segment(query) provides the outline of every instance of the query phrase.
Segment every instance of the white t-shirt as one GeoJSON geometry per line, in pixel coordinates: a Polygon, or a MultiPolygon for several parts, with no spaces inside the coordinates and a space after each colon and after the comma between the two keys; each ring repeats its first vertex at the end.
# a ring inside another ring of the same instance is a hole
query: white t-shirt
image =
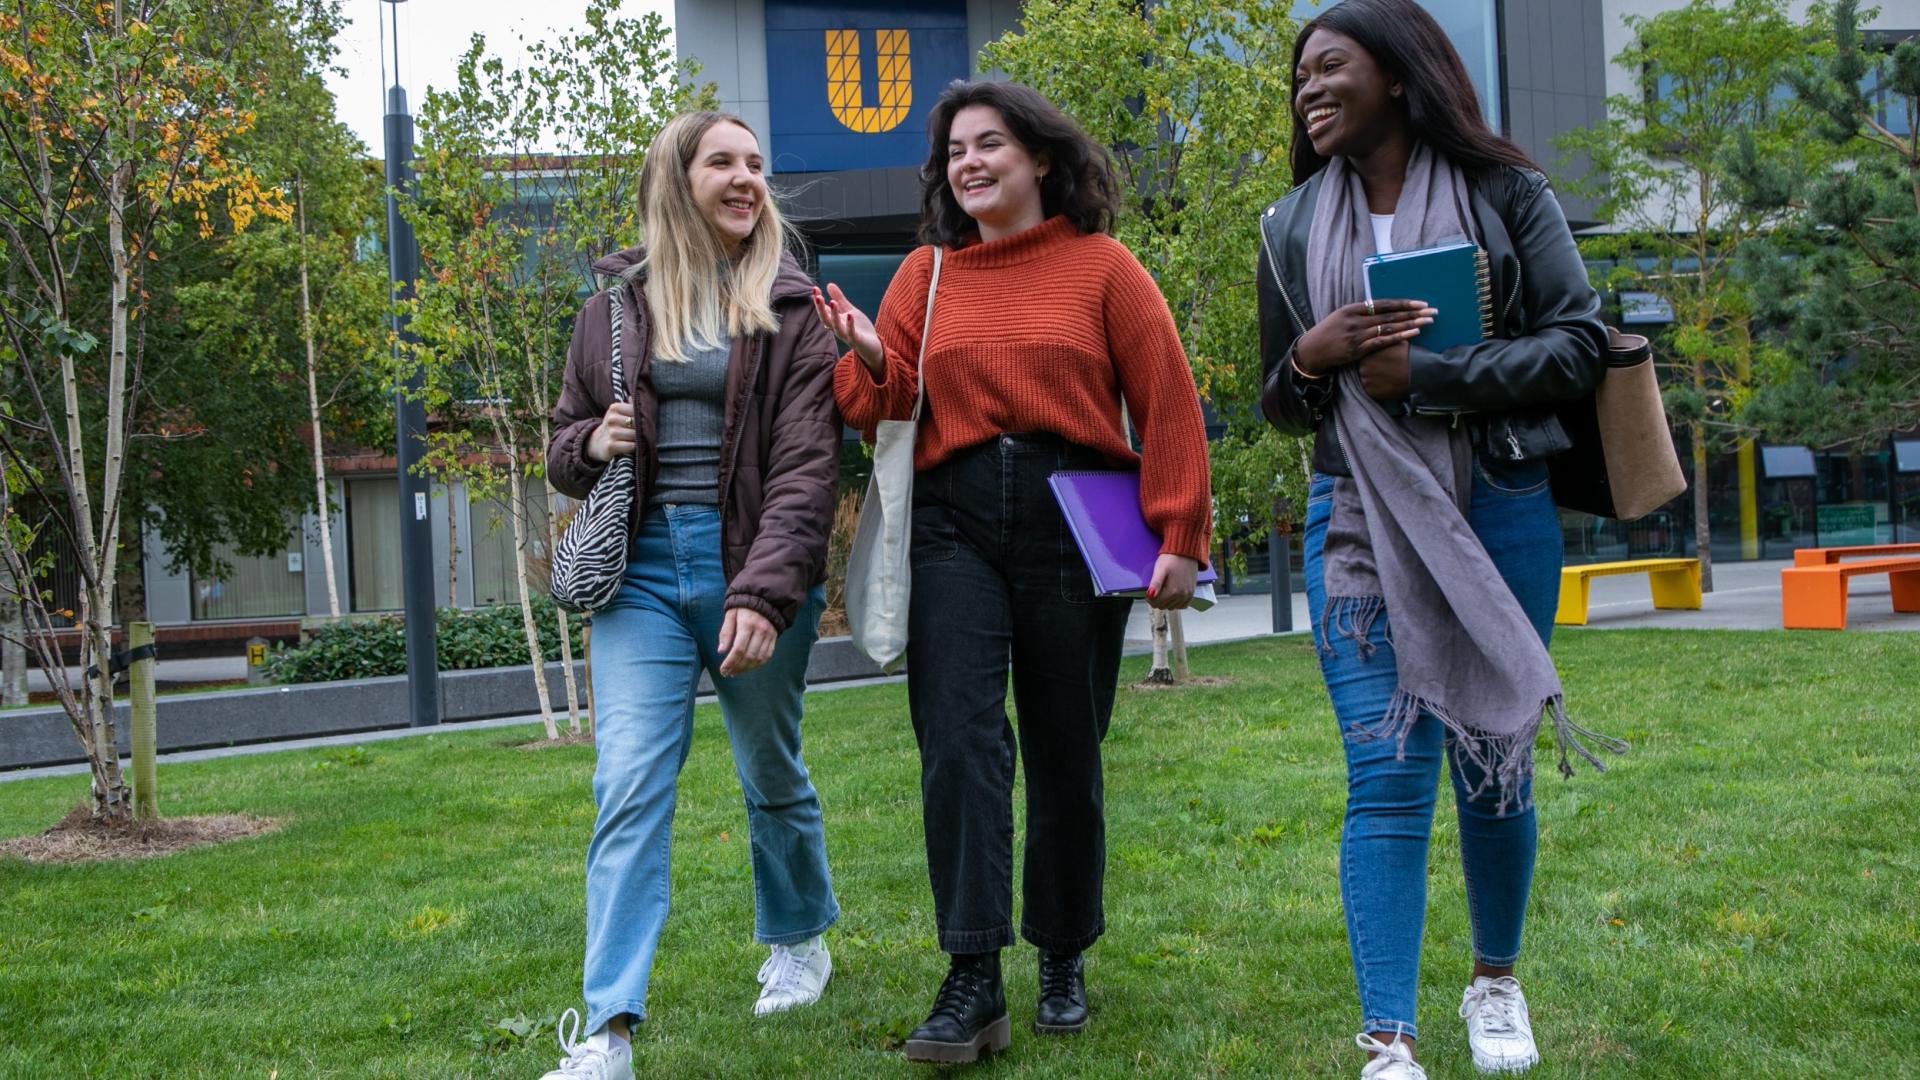
{"type": "Polygon", "coordinates": [[[1393,249],[1391,241],[1391,231],[1395,216],[1391,214],[1370,214],[1371,224],[1376,246],[1377,253],[1382,254],[1392,253],[1393,249]]]}

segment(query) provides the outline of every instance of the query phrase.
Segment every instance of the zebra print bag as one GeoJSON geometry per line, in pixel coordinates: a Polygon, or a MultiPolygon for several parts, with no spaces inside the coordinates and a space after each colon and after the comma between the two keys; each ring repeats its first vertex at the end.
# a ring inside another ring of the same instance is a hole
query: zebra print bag
{"type": "MultiPolygon", "coordinates": [[[[551,564],[551,593],[557,605],[571,612],[590,614],[610,604],[623,580],[629,544],[629,525],[635,485],[635,463],[633,455],[615,456],[570,520],[555,547],[551,564]]],[[[612,356],[610,368],[615,402],[628,402],[621,347],[624,284],[608,292],[611,327],[612,356]]]]}

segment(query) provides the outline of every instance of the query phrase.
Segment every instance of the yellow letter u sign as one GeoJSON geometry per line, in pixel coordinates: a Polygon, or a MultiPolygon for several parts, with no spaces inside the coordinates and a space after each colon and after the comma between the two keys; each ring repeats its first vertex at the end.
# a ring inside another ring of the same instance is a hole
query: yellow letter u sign
{"type": "Polygon", "coordinates": [[[859,31],[851,29],[826,30],[827,70],[827,91],[833,116],[845,127],[857,133],[882,133],[897,127],[907,115],[913,102],[908,30],[877,30],[878,105],[865,105],[863,99],[859,31]]]}

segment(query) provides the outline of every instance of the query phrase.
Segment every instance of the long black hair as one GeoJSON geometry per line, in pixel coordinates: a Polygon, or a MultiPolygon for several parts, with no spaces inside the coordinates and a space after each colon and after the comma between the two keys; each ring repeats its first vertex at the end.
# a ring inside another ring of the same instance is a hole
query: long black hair
{"type": "Polygon", "coordinates": [[[1293,113],[1291,156],[1294,183],[1302,183],[1326,166],[1328,159],[1316,153],[1306,133],[1306,125],[1293,103],[1298,92],[1299,68],[1304,46],[1314,30],[1324,29],[1351,38],[1370,54],[1389,82],[1402,86],[1402,101],[1412,134],[1470,176],[1502,165],[1539,169],[1522,149],[1487,126],[1466,68],[1446,34],[1428,12],[1410,0],[1344,0],[1303,25],[1295,42],[1290,73],[1289,111],[1293,113]]]}
{"type": "Polygon", "coordinates": [[[1033,88],[1011,82],[953,80],[941,95],[928,115],[929,157],[921,169],[922,207],[919,234],[921,242],[955,248],[978,229],[956,200],[947,180],[948,142],[954,115],[967,106],[982,105],[996,109],[1006,122],[1009,134],[1037,159],[1044,159],[1050,165],[1040,184],[1044,215],[1069,217],[1082,234],[1110,233],[1119,202],[1119,190],[1109,153],[1061,109],[1033,88]]]}

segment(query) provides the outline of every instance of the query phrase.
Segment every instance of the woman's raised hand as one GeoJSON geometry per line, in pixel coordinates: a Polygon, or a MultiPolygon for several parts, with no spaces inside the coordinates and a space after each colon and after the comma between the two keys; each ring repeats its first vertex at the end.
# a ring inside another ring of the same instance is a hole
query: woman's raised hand
{"type": "Polygon", "coordinates": [[[871,372],[877,375],[883,372],[885,360],[884,347],[870,319],[847,299],[837,285],[828,283],[824,294],[818,286],[813,289],[812,298],[817,315],[825,326],[840,340],[852,348],[871,372]]]}
{"type": "Polygon", "coordinates": [[[1348,364],[1361,361],[1377,352],[1409,341],[1432,322],[1437,310],[1418,300],[1382,300],[1352,303],[1337,309],[1308,330],[1294,346],[1294,362],[1306,376],[1318,378],[1348,364]]]}

